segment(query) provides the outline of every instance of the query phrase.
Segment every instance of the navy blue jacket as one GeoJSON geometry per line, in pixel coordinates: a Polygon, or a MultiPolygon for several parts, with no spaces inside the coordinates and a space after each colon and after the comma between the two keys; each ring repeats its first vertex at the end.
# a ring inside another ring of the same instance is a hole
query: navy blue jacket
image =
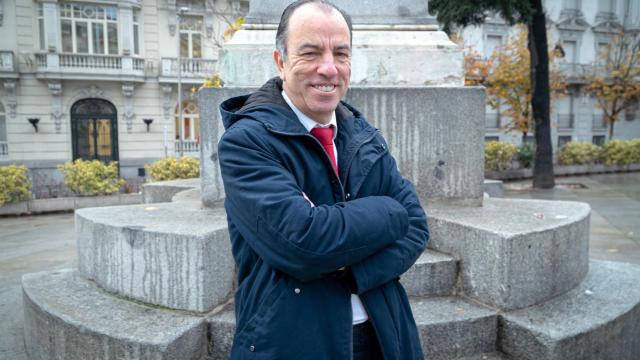
{"type": "Polygon", "coordinates": [[[406,293],[398,280],[399,276],[412,266],[423,250],[428,239],[426,217],[412,185],[402,178],[382,136],[358,111],[343,102],[336,109],[338,132],[336,140],[338,155],[339,177],[335,175],[330,161],[322,146],[303,126],[281,96],[282,82],[275,77],[254,94],[227,99],[220,108],[226,130],[219,143],[219,157],[226,194],[225,203],[234,258],[237,264],[238,286],[235,297],[236,329],[231,354],[231,359],[350,359],[352,355],[352,314],[350,296],[352,292],[359,295],[374,327],[385,359],[423,359],[420,341],[406,293]],[[304,198],[303,193],[314,203],[314,207],[304,198]],[[348,271],[336,271],[346,266],[348,271]]]}

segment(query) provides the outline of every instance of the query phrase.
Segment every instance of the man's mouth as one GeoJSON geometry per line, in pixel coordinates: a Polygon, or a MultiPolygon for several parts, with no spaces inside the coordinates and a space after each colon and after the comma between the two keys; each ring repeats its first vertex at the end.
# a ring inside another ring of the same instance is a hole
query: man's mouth
{"type": "Polygon", "coordinates": [[[335,85],[314,85],[314,88],[318,89],[319,91],[326,92],[330,92],[334,90],[335,89],[335,85]]]}

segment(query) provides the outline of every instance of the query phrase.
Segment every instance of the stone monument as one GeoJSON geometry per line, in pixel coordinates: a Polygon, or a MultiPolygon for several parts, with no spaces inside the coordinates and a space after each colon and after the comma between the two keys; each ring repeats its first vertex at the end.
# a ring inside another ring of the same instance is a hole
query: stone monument
{"type": "MultiPolygon", "coordinates": [[[[431,237],[428,248],[401,280],[408,293],[427,359],[552,359],[636,359],[640,348],[640,266],[588,260],[590,208],[585,203],[483,198],[484,89],[461,86],[462,71],[461,52],[440,33],[422,5],[400,0],[389,2],[370,0],[361,2],[335,1],[352,13],[355,21],[354,44],[364,70],[354,80],[346,99],[360,109],[384,134],[403,174],[415,184],[428,214],[431,237]],[[443,60],[441,69],[433,70],[429,62],[405,70],[394,62],[401,57],[411,58],[420,54],[443,60]],[[369,72],[381,63],[385,73],[369,72]],[[395,49],[402,48],[385,58],[385,49],[395,49]],[[420,73],[414,77],[404,70],[420,73]]],[[[223,99],[252,91],[272,74],[273,24],[287,1],[251,1],[247,25],[222,52],[223,76],[229,86],[199,91],[202,127],[201,186],[192,180],[145,185],[145,205],[84,209],[76,212],[79,269],[29,274],[23,278],[25,317],[25,345],[31,359],[228,359],[235,323],[232,302],[234,271],[222,202],[224,195],[217,162],[217,143],[223,129],[217,107],[223,99]],[[251,75],[246,71],[259,56],[245,56],[251,48],[252,54],[269,53],[251,75]]]]}

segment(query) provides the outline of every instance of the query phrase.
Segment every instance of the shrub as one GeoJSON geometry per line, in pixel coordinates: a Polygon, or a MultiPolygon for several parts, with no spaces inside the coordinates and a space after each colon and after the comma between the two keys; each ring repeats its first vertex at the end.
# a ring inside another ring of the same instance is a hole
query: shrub
{"type": "Polygon", "coordinates": [[[145,166],[149,174],[151,181],[164,181],[178,179],[198,178],[200,174],[200,165],[199,160],[186,156],[180,157],[182,158],[170,157],[164,158],[145,166]]]}
{"type": "Polygon", "coordinates": [[[601,157],[602,150],[599,146],[586,142],[569,142],[561,148],[558,154],[558,161],[564,165],[578,165],[594,163],[598,161],[601,157]]]}
{"type": "Polygon", "coordinates": [[[640,138],[636,139],[630,140],[629,141],[631,148],[631,162],[634,163],[640,163],[640,138]]]}
{"type": "Polygon", "coordinates": [[[112,162],[108,165],[98,160],[88,160],[78,159],[74,161],[67,162],[57,167],[64,175],[64,184],[72,191],[77,194],[82,195],[91,196],[107,194],[118,192],[125,181],[118,177],[118,169],[117,162],[112,162]]]}
{"type": "Polygon", "coordinates": [[[28,200],[31,196],[31,188],[32,184],[31,181],[27,175],[28,169],[24,166],[18,166],[13,164],[6,166],[0,166],[0,207],[6,203],[15,203],[21,201],[28,200]]]}
{"type": "Polygon", "coordinates": [[[529,144],[524,144],[518,148],[518,160],[523,167],[526,168],[531,168],[533,163],[534,155],[535,150],[533,145],[529,144]]]}
{"type": "Polygon", "coordinates": [[[603,155],[604,159],[607,164],[629,164],[634,162],[634,152],[632,142],[637,140],[626,141],[622,140],[612,140],[603,145],[603,155]]]}
{"type": "Polygon", "coordinates": [[[505,170],[510,162],[518,151],[517,146],[509,143],[497,141],[490,141],[485,144],[485,170],[499,170],[497,171],[505,170]]]}

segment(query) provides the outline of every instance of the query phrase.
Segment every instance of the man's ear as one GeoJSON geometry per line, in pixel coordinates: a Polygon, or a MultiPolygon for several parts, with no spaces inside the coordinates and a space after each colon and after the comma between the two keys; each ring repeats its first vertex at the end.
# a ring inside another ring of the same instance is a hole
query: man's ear
{"type": "Polygon", "coordinates": [[[274,49],[273,55],[274,61],[279,74],[280,80],[285,81],[284,63],[284,59],[282,54],[276,49],[275,51],[274,49]]]}

